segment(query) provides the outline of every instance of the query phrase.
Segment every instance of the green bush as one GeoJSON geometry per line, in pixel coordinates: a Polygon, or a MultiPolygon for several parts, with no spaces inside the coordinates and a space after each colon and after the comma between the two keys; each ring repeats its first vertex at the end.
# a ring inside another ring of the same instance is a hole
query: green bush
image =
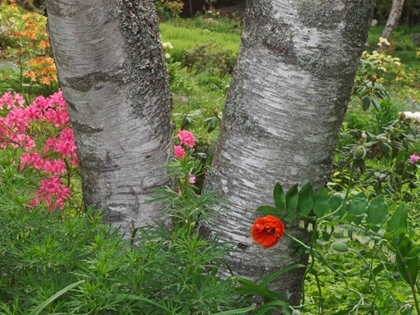
{"type": "MultiPolygon", "coordinates": [[[[219,260],[228,249],[214,240],[204,239],[191,230],[179,225],[171,231],[158,224],[137,230],[139,236],[131,247],[124,241],[118,230],[102,224],[102,215],[89,211],[82,216],[64,217],[63,212],[57,211],[50,213],[45,209],[37,208],[31,211],[25,205],[31,198],[28,180],[10,163],[4,163],[0,170],[0,228],[2,232],[0,236],[0,314],[28,314],[62,289],[66,288],[58,298],[46,305],[45,310],[49,313],[108,314],[213,314],[232,307],[233,281],[221,281],[215,276],[219,260]],[[69,285],[75,286],[70,290],[69,285]]],[[[178,215],[204,206],[204,211],[210,203],[206,196],[190,192],[187,199],[184,194],[183,203],[174,203],[185,208],[176,210],[178,215]]],[[[169,197],[180,198],[177,192],[170,192],[169,197]]]]}
{"type": "Polygon", "coordinates": [[[236,54],[238,52],[240,43],[240,35],[232,33],[220,33],[211,31],[207,29],[181,27],[177,27],[169,23],[161,23],[160,26],[161,37],[163,42],[170,42],[174,48],[171,50],[170,54],[174,61],[181,62],[184,51],[192,48],[199,43],[204,43],[210,40],[214,40],[218,44],[231,51],[236,54]]]}
{"type": "Polygon", "coordinates": [[[166,20],[172,18],[179,18],[179,14],[181,13],[184,6],[184,5],[183,1],[179,0],[154,0],[153,3],[157,14],[161,20],[166,20]]]}
{"type": "Polygon", "coordinates": [[[242,31],[242,26],[239,18],[235,19],[230,18],[226,17],[214,16],[209,16],[209,14],[203,15],[199,14],[189,19],[176,19],[168,20],[167,23],[175,27],[192,28],[196,28],[206,30],[217,33],[225,33],[241,35],[242,31]]]}
{"type": "Polygon", "coordinates": [[[232,73],[237,56],[227,49],[211,40],[205,43],[198,44],[191,49],[184,52],[182,59],[182,65],[198,73],[206,71],[213,75],[217,74],[222,77],[228,74],[232,73]]]}

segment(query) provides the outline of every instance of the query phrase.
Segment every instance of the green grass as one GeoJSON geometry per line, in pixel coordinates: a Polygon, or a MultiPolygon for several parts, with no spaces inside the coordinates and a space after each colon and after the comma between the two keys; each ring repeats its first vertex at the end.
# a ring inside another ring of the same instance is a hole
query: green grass
{"type": "Polygon", "coordinates": [[[193,18],[187,19],[175,19],[169,20],[165,23],[175,27],[196,28],[207,29],[213,32],[222,33],[228,33],[241,35],[242,31],[242,26],[239,19],[238,20],[226,18],[209,18],[201,15],[197,15],[193,18]]]}
{"type": "Polygon", "coordinates": [[[183,52],[193,47],[197,44],[206,42],[212,40],[230,50],[234,53],[238,53],[240,42],[240,35],[236,33],[219,33],[211,31],[208,29],[195,28],[177,27],[167,23],[160,23],[160,29],[162,42],[170,42],[174,48],[169,52],[175,61],[181,61],[183,52]]]}

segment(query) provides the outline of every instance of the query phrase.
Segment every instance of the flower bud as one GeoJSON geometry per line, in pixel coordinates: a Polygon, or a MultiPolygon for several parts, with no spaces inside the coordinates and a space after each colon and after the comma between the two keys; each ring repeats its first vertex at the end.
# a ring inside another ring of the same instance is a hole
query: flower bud
{"type": "Polygon", "coordinates": [[[346,244],[339,242],[334,242],[332,246],[333,250],[340,252],[347,252],[348,250],[348,248],[346,244]]]}
{"type": "Polygon", "coordinates": [[[299,223],[299,228],[304,229],[305,227],[305,222],[302,220],[300,220],[299,223]]]}
{"type": "Polygon", "coordinates": [[[366,148],[363,146],[360,145],[356,147],[353,152],[353,157],[355,160],[359,160],[364,158],[366,154],[366,148]]]}

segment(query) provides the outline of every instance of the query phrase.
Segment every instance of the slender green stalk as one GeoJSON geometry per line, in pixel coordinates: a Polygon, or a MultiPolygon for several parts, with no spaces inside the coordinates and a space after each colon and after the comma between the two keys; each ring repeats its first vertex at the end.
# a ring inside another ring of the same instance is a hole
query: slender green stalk
{"type": "MultiPolygon", "coordinates": [[[[379,290],[379,286],[375,277],[372,277],[372,263],[370,263],[358,252],[357,251],[350,248],[349,247],[349,251],[355,254],[362,259],[369,268],[370,269],[369,276],[369,285],[371,280],[372,279],[375,285],[375,292],[378,292],[379,290]]],[[[372,302],[370,310],[367,313],[369,314],[371,310],[372,311],[375,304],[376,299],[377,301],[377,296],[376,294],[372,302]]]]}

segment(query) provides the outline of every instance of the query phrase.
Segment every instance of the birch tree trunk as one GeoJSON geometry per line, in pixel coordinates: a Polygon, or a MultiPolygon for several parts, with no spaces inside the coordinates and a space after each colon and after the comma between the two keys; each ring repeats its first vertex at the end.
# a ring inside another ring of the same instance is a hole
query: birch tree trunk
{"type": "Polygon", "coordinates": [[[157,210],[157,204],[145,205],[144,201],[151,189],[166,183],[164,166],[167,162],[170,155],[172,130],[170,116],[170,104],[166,65],[163,58],[158,28],[158,20],[151,0],[47,0],[49,30],[60,82],[68,107],[77,145],[85,205],[98,209],[104,209],[106,219],[121,227],[123,232],[130,232],[133,228],[151,221],[157,210]]]}
{"type": "MultiPolygon", "coordinates": [[[[382,33],[382,38],[384,38],[389,39],[398,24],[403,8],[404,4],[404,0],[393,0],[392,3],[392,7],[385,27],[382,33]]],[[[377,51],[381,51],[385,48],[384,44],[382,44],[377,46],[377,51]]]]}
{"type": "MultiPolygon", "coordinates": [[[[211,169],[207,174],[206,189],[217,192],[228,202],[213,228],[221,240],[233,242],[239,251],[226,258],[235,274],[255,279],[269,275],[282,268],[293,263],[307,263],[307,256],[299,257],[285,236],[274,248],[265,249],[254,243],[250,235],[250,227],[259,215],[254,211],[259,205],[272,204],[272,191],[277,180],[286,188],[298,183],[302,185],[310,181],[315,189],[324,185],[330,173],[333,155],[353,84],[357,66],[367,35],[375,1],[371,0],[247,0],[242,43],[224,110],[221,129],[211,169]]],[[[303,269],[288,273],[274,284],[274,289],[288,296],[293,304],[298,305],[302,288],[303,269]]],[[[307,233],[293,224],[286,226],[287,232],[299,238],[307,238],[307,233]]]]}

